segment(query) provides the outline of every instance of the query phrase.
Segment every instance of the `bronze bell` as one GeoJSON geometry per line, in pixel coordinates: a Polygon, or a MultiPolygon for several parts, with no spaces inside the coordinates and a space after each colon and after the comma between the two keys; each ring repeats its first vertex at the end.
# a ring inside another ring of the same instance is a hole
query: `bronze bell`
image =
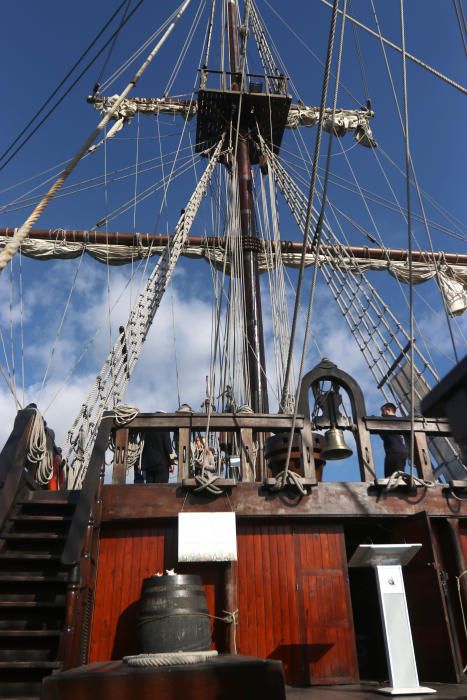
{"type": "Polygon", "coordinates": [[[351,456],[353,452],[348,446],[345,441],[343,431],[337,428],[331,428],[325,433],[324,440],[324,445],[321,451],[321,458],[325,460],[338,460],[345,459],[351,456]]]}

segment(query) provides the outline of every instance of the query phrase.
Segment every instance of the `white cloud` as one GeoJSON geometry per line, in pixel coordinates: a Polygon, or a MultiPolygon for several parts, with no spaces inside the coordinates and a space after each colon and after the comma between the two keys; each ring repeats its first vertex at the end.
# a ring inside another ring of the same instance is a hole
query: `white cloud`
{"type": "MultiPolygon", "coordinates": [[[[47,278],[52,282],[44,285],[44,276],[35,276],[27,290],[29,322],[33,343],[25,348],[25,357],[30,366],[26,390],[26,401],[38,401],[42,376],[53,351],[53,360],[46,385],[39,401],[39,408],[44,411],[52,400],[45,416],[50,426],[55,430],[58,443],[62,444],[109,351],[109,332],[108,307],[115,304],[111,322],[114,338],[119,325],[126,321],[131,302],[136,298],[136,289],[124,291],[130,268],[111,270],[111,291],[108,299],[105,269],[92,262],[83,266],[77,280],[69,311],[58,342],[53,342],[70,287],[70,267],[53,264],[47,278]],[[63,382],[97,328],[98,332],[87,354],[65,387],[63,382]]],[[[125,401],[144,411],[177,409],[179,392],[181,403],[186,402],[198,411],[205,394],[205,380],[210,364],[212,311],[210,300],[210,282],[207,267],[204,276],[191,277],[183,266],[174,276],[173,287],[167,291],[142,351],[141,357],[129,387],[125,401]]],[[[304,371],[308,371],[325,356],[356,379],[364,392],[368,413],[378,413],[381,398],[370,372],[340,312],[321,283],[318,287],[313,318],[312,332],[315,339],[310,337],[304,371]]],[[[4,443],[11,430],[16,410],[13,399],[3,385],[0,391],[0,444],[4,443]]],[[[274,377],[275,350],[272,340],[268,294],[263,286],[263,307],[265,311],[266,357],[269,376],[274,377]]],[[[328,464],[326,478],[359,479],[357,461],[353,458],[344,463],[328,464]]],[[[300,318],[297,333],[296,368],[304,332],[304,316],[300,318]]],[[[278,410],[274,392],[270,388],[270,405],[272,411],[278,410]]],[[[432,325],[431,331],[435,336],[437,331],[432,325]]]]}

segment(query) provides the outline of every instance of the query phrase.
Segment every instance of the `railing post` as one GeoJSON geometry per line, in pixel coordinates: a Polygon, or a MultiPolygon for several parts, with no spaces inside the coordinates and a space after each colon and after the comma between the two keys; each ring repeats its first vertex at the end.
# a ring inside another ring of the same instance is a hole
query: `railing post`
{"type": "Polygon", "coordinates": [[[241,466],[242,482],[254,482],[256,477],[254,460],[255,452],[255,444],[253,438],[253,432],[251,428],[241,428],[240,431],[241,457],[241,466]]]}
{"type": "Polygon", "coordinates": [[[129,432],[128,428],[120,428],[115,431],[115,448],[112,478],[112,484],[126,484],[126,477],[128,457],[128,446],[129,432]]]}
{"type": "Polygon", "coordinates": [[[414,450],[414,459],[417,472],[419,477],[425,480],[434,480],[433,468],[430,459],[427,441],[425,433],[416,431],[414,434],[415,441],[414,450]]]}
{"type": "Polygon", "coordinates": [[[75,623],[79,618],[77,614],[80,604],[81,572],[79,563],[70,567],[66,597],[66,609],[64,625],[60,637],[58,651],[58,658],[62,660],[64,670],[74,666],[74,650],[76,642],[75,639],[75,623]]]}

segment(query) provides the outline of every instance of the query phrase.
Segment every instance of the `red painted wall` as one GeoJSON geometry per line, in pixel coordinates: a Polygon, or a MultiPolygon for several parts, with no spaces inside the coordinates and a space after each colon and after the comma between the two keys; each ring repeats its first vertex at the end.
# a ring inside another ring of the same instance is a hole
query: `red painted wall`
{"type": "MultiPolygon", "coordinates": [[[[288,682],[298,684],[357,681],[358,676],[352,617],[349,594],[343,533],[339,525],[241,523],[237,526],[238,556],[238,611],[237,645],[240,654],[282,659],[288,682]]],[[[198,573],[203,577],[210,614],[221,618],[224,607],[224,564],[176,565],[176,524],[171,522],[165,525],[150,525],[143,527],[104,528],[101,535],[96,591],[90,643],[90,662],[121,658],[125,654],[137,653],[136,625],[141,587],[144,578],[164,569],[174,567],[178,573],[198,573]]],[[[225,651],[226,625],[221,621],[213,619],[213,643],[219,651],[225,651]]]]}

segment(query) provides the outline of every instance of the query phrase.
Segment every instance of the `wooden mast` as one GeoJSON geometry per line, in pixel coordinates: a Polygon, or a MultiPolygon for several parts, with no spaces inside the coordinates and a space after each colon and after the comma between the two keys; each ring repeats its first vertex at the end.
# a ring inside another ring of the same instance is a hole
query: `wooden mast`
{"type": "MultiPolygon", "coordinates": [[[[257,254],[259,243],[255,225],[253,187],[249,149],[249,137],[248,128],[241,126],[239,130],[235,157],[237,162],[241,228],[243,255],[243,264],[245,319],[247,338],[247,352],[250,381],[251,407],[255,413],[269,413],[265,365],[264,338],[263,333],[261,299],[258,269],[257,254]]],[[[231,79],[231,90],[242,92],[242,67],[240,62],[238,16],[237,0],[228,0],[228,20],[229,52],[231,79]]],[[[242,103],[240,98],[240,110],[242,103]]]]}

